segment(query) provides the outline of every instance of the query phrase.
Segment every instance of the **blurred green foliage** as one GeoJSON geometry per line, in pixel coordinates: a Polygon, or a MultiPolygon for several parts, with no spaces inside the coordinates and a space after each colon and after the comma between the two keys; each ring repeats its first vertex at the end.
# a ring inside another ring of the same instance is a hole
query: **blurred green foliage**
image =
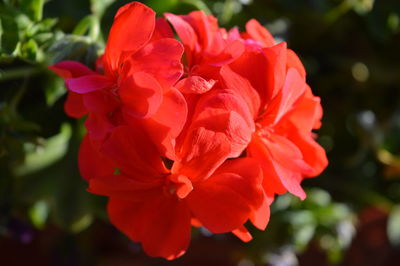
{"type": "MultiPolygon", "coordinates": [[[[230,236],[211,236],[205,231],[195,231],[192,245],[187,255],[171,264],[182,265],[264,265],[328,265],[333,264],[356,265],[389,265],[400,258],[400,55],[400,2],[396,0],[375,1],[371,0],[170,0],[161,1],[148,0],[143,2],[153,8],[160,16],[162,12],[186,13],[198,9],[215,15],[223,26],[244,28],[245,22],[254,17],[267,27],[278,40],[287,41],[289,46],[300,56],[306,67],[308,75],[307,79],[315,94],[321,97],[325,115],[318,140],[328,153],[330,165],[320,178],[305,180],[308,198],[302,202],[290,195],[279,195],[272,206],[271,220],[266,232],[252,231],[255,239],[246,245],[230,236]]],[[[86,193],[86,184],[79,176],[77,165],[77,153],[83,130],[82,122],[67,117],[63,111],[65,92],[63,81],[47,70],[47,65],[66,59],[77,60],[91,67],[102,50],[113,16],[118,8],[129,1],[95,0],[88,1],[68,0],[2,0],[0,5],[0,244],[4,265],[25,265],[26,261],[40,265],[162,265],[164,261],[148,258],[106,222],[105,199],[86,193]],[[21,250],[26,250],[27,257],[16,258],[21,250]],[[103,250],[114,250],[104,255],[103,250]]]]}

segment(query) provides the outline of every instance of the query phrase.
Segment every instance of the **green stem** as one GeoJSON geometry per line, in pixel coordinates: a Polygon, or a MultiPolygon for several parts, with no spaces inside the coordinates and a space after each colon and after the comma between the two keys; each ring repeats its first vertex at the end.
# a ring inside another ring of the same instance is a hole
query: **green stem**
{"type": "Polygon", "coordinates": [[[26,78],[24,77],[35,75],[39,73],[42,69],[36,66],[37,67],[33,67],[29,66],[31,67],[23,67],[11,69],[5,70],[7,71],[1,70],[0,71],[0,82],[21,78],[26,78]]]}
{"type": "Polygon", "coordinates": [[[347,13],[347,12],[351,10],[351,5],[348,0],[344,0],[343,2],[334,8],[326,14],[326,20],[328,24],[330,24],[334,22],[343,15],[347,13]]]}

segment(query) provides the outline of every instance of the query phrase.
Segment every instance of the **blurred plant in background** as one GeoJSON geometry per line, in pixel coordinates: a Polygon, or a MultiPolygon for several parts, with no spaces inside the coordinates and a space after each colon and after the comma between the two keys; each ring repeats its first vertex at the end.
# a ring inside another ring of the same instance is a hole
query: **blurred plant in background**
{"type": "MultiPolygon", "coordinates": [[[[380,1],[366,0],[227,0],[223,1],[205,0],[149,0],[144,2],[158,13],[169,12],[180,14],[199,9],[217,16],[222,27],[242,26],[251,18],[256,18],[300,56],[306,67],[313,92],[321,97],[325,112],[323,124],[318,140],[328,152],[330,166],[320,178],[304,181],[309,197],[303,202],[289,195],[280,195],[272,206],[272,218],[266,232],[255,232],[255,240],[245,246],[230,236],[212,236],[204,230],[194,232],[194,241],[189,253],[171,264],[182,265],[203,265],[207,263],[222,265],[328,265],[332,264],[357,265],[390,265],[400,258],[400,87],[400,2],[393,0],[380,1]]],[[[7,265],[84,265],[160,265],[166,262],[144,256],[137,245],[132,244],[108,224],[104,209],[105,199],[86,193],[86,185],[79,175],[76,163],[77,149],[83,133],[83,122],[70,119],[63,112],[65,89],[62,81],[47,70],[47,65],[66,59],[73,59],[91,66],[102,51],[115,10],[129,1],[95,0],[88,1],[3,0],[0,4],[0,242],[2,264],[7,265]]]]}

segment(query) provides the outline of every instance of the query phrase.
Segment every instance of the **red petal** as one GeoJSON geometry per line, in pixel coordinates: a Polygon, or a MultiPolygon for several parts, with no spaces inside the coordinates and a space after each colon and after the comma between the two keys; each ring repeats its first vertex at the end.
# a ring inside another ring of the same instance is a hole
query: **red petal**
{"type": "Polygon", "coordinates": [[[267,75],[269,75],[268,85],[270,86],[272,94],[272,98],[276,96],[279,90],[283,87],[285,80],[286,74],[287,52],[287,46],[285,42],[276,45],[268,48],[264,48],[263,51],[267,57],[268,63],[268,71],[267,75]]]}
{"type": "Polygon", "coordinates": [[[188,176],[191,180],[206,179],[225,159],[236,157],[240,155],[246,147],[250,140],[254,127],[254,123],[246,105],[240,97],[226,91],[216,91],[206,96],[197,104],[196,111],[190,126],[187,131],[181,146],[178,151],[178,158],[175,162],[172,169],[173,173],[179,173],[188,176]]]}
{"type": "Polygon", "coordinates": [[[272,46],[276,44],[274,38],[268,30],[260,24],[257,20],[253,19],[252,19],[246,23],[246,31],[250,36],[253,39],[261,43],[266,47],[272,46]]]}
{"type": "Polygon", "coordinates": [[[197,36],[191,25],[182,18],[179,16],[169,13],[165,13],[164,15],[169,22],[171,23],[178,35],[184,46],[189,48],[189,51],[185,51],[188,52],[192,52],[195,50],[198,40],[197,41],[197,36]]]}
{"type": "Polygon", "coordinates": [[[284,42],[269,48],[264,48],[262,52],[256,51],[247,51],[239,58],[230,64],[231,69],[243,77],[250,81],[251,85],[256,89],[259,94],[261,101],[261,106],[267,105],[277,94],[282,87],[286,76],[286,44],[284,42]]]}
{"type": "Polygon", "coordinates": [[[264,192],[262,203],[260,206],[254,209],[252,214],[250,217],[250,219],[254,226],[261,230],[265,230],[270,218],[270,206],[273,200],[273,198],[271,197],[267,197],[266,193],[264,192]]]}
{"type": "Polygon", "coordinates": [[[100,90],[106,88],[111,87],[114,83],[110,78],[102,75],[100,75],[94,74],[96,75],[91,75],[83,76],[75,78],[70,78],[65,80],[66,85],[69,90],[77,93],[82,94],[88,93],[94,91],[100,90]]]}
{"type": "Polygon", "coordinates": [[[64,105],[64,109],[68,116],[75,118],[79,118],[83,116],[88,112],[83,102],[82,95],[69,91],[71,92],[68,92],[66,101],[64,105]]]}
{"type": "Polygon", "coordinates": [[[53,65],[49,66],[50,67],[48,68],[61,77],[65,79],[70,78],[74,78],[82,76],[93,75],[97,74],[86,66],[80,63],[79,62],[66,60],[67,61],[62,61],[53,65]]]}
{"type": "Polygon", "coordinates": [[[301,134],[297,131],[298,132],[294,132],[290,135],[290,139],[298,146],[302,153],[304,161],[312,168],[305,174],[310,177],[319,175],[323,170],[327,167],[328,163],[325,150],[314,140],[311,133],[305,134],[301,134]]]}
{"type": "Polygon", "coordinates": [[[219,55],[210,57],[203,63],[206,63],[213,66],[222,66],[230,63],[240,57],[245,50],[245,46],[244,45],[241,41],[237,40],[226,45],[222,52],[219,55]]]}
{"type": "Polygon", "coordinates": [[[296,103],[293,109],[295,109],[288,115],[287,119],[290,120],[293,125],[300,131],[305,134],[309,134],[312,129],[318,129],[321,124],[322,112],[322,108],[320,102],[320,98],[313,96],[310,87],[306,86],[306,90],[296,103]]]}
{"type": "Polygon", "coordinates": [[[153,141],[158,147],[162,155],[174,161],[175,158],[175,147],[176,139],[181,132],[185,124],[187,116],[187,105],[185,100],[181,93],[175,88],[171,87],[163,96],[163,100],[157,112],[149,118],[140,120],[144,128],[153,141]]]}
{"type": "Polygon", "coordinates": [[[191,228],[190,221],[191,216],[189,210],[184,202],[171,197],[164,197],[160,196],[139,204],[129,201],[113,198],[109,200],[108,210],[111,222],[120,230],[129,236],[132,240],[141,242],[144,250],[148,255],[156,257],[162,257],[171,260],[181,256],[185,253],[190,241],[190,232],[191,228]]]}
{"type": "Polygon", "coordinates": [[[279,102],[279,104],[271,104],[268,108],[266,112],[272,119],[273,116],[273,122],[269,119],[262,121],[262,125],[263,124],[269,125],[279,123],[283,116],[289,113],[294,107],[295,102],[298,100],[305,91],[306,87],[306,83],[295,69],[293,68],[288,70],[286,77],[285,82],[282,89],[274,100],[279,102]]]}
{"type": "Polygon", "coordinates": [[[216,82],[217,81],[212,79],[208,80],[205,79],[200,76],[190,76],[187,78],[185,78],[179,81],[176,85],[177,88],[183,93],[189,94],[190,93],[198,94],[202,94],[208,91],[213,87],[216,82]]]}
{"type": "Polygon", "coordinates": [[[131,115],[135,117],[143,118],[152,116],[158,109],[162,101],[163,91],[160,85],[155,78],[148,74],[144,72],[135,72],[137,73],[128,74],[128,76],[122,79],[121,83],[119,85],[119,94],[122,101],[126,107],[126,111],[131,115]]]}
{"type": "Polygon", "coordinates": [[[120,57],[126,52],[135,52],[145,45],[150,39],[153,33],[155,25],[155,12],[143,4],[138,2],[133,2],[121,7],[116,16],[108,37],[105,54],[104,56],[109,68],[107,71],[114,71],[120,66],[120,57]]]}
{"type": "Polygon", "coordinates": [[[95,178],[89,179],[89,186],[88,191],[92,193],[100,195],[113,197],[117,197],[121,199],[125,199],[130,201],[141,202],[145,200],[150,200],[163,194],[162,187],[164,181],[161,176],[154,176],[154,178],[142,177],[140,181],[130,177],[125,176],[121,174],[111,174],[107,176],[102,176],[95,178]],[[146,180],[147,182],[141,181],[146,180]]]}
{"type": "MultiPolygon", "coordinates": [[[[177,156],[179,156],[173,165],[172,172],[182,174],[190,178],[191,182],[207,178],[220,165],[228,158],[231,153],[231,150],[228,139],[225,134],[204,128],[204,126],[191,131],[187,135],[181,153],[177,156]]],[[[218,119],[222,120],[229,119],[229,117],[224,117],[218,119]]]]}
{"type": "Polygon", "coordinates": [[[114,164],[105,156],[101,153],[99,151],[92,143],[88,134],[83,139],[81,143],[79,151],[78,160],[79,168],[81,176],[87,181],[94,178],[99,178],[103,176],[112,175],[115,170],[114,164]]]}
{"type": "Polygon", "coordinates": [[[248,219],[251,214],[253,208],[257,208],[261,204],[263,193],[261,185],[262,177],[261,170],[255,162],[250,159],[245,158],[228,161],[223,165],[208,179],[196,185],[192,192],[186,198],[189,206],[195,217],[209,230],[214,233],[220,233],[229,232],[238,228],[248,219]]]}
{"type": "Polygon", "coordinates": [[[145,72],[153,76],[163,87],[168,88],[176,83],[183,74],[183,67],[180,61],[184,50],[180,42],[173,39],[165,38],[150,43],[141,49],[128,59],[130,66],[130,72],[145,72]]]}
{"type": "Polygon", "coordinates": [[[101,140],[105,139],[107,135],[111,132],[114,127],[114,126],[110,121],[108,117],[104,115],[95,113],[90,113],[86,121],[85,122],[85,126],[91,138],[95,140],[101,140]]]}
{"type": "Polygon", "coordinates": [[[89,112],[94,112],[100,114],[107,115],[112,112],[118,107],[119,103],[116,98],[110,91],[106,90],[97,90],[99,91],[95,91],[81,95],[83,100],[84,105],[89,112]]]}
{"type": "MultiPolygon", "coordinates": [[[[266,191],[271,191],[271,189],[275,189],[274,193],[278,193],[282,192],[278,182],[280,182],[288,191],[302,199],[304,199],[306,195],[300,185],[302,178],[302,174],[311,172],[311,169],[309,165],[305,163],[301,152],[298,147],[287,139],[281,136],[272,133],[267,139],[261,139],[262,142],[265,147],[263,152],[258,151],[258,156],[263,156],[258,158],[260,164],[263,160],[263,168],[270,169],[270,175],[275,173],[279,180],[277,182],[276,177],[272,176],[269,178],[274,179],[275,187],[267,188],[266,191]],[[271,172],[271,167],[274,171],[271,172]]],[[[252,157],[257,156],[254,149],[250,153],[252,157]]],[[[265,184],[267,184],[273,180],[267,180],[265,184]]],[[[260,147],[257,149],[264,149],[260,147]]],[[[268,176],[264,177],[268,179],[268,176]]]]}
{"type": "Polygon", "coordinates": [[[238,228],[232,231],[233,234],[238,237],[238,238],[244,242],[248,242],[252,240],[252,237],[248,230],[243,225],[238,228]]]}
{"type": "Polygon", "coordinates": [[[168,179],[173,182],[176,188],[176,195],[181,199],[185,198],[193,189],[193,186],[191,182],[186,176],[182,175],[177,175],[173,174],[168,176],[168,179]]]}
{"type": "Polygon", "coordinates": [[[267,148],[260,139],[256,136],[254,136],[247,149],[247,153],[248,157],[252,158],[257,160],[262,168],[263,172],[263,183],[264,189],[267,194],[282,194],[288,191],[283,185],[279,177],[275,170],[273,165],[272,160],[270,153],[267,148]]]}
{"type": "Polygon", "coordinates": [[[199,39],[200,44],[203,50],[209,50],[210,46],[211,46],[218,27],[216,19],[211,16],[207,16],[203,11],[194,11],[185,16],[180,16],[187,22],[188,22],[195,31],[199,39]]]}
{"type": "Polygon", "coordinates": [[[163,18],[157,18],[156,20],[156,24],[154,32],[152,37],[152,41],[153,41],[165,38],[174,38],[174,34],[172,30],[167,21],[163,18]]]}
{"type": "Polygon", "coordinates": [[[293,50],[289,49],[287,49],[287,68],[294,68],[296,69],[303,79],[305,79],[306,75],[306,72],[304,66],[299,58],[293,50]]]}
{"type": "Polygon", "coordinates": [[[264,144],[268,147],[274,160],[286,168],[290,169],[295,172],[304,173],[311,169],[304,161],[302,154],[299,148],[292,142],[288,138],[275,134],[271,134],[268,138],[263,140],[264,144]]]}
{"type": "Polygon", "coordinates": [[[135,177],[136,175],[140,176],[157,176],[163,173],[167,173],[157,150],[145,134],[142,129],[137,127],[119,126],[114,129],[110,137],[105,142],[102,147],[102,151],[110,157],[121,171],[121,172],[130,176],[135,177]]]}
{"type": "Polygon", "coordinates": [[[260,98],[256,90],[252,86],[249,81],[245,79],[236,73],[228,66],[225,66],[221,68],[220,74],[226,88],[233,90],[244,99],[246,103],[254,118],[258,116],[260,105],[260,98]]]}

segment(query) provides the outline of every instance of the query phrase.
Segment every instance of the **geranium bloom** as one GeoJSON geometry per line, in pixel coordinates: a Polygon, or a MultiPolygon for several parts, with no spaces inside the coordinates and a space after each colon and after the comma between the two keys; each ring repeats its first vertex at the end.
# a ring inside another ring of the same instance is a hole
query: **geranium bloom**
{"type": "Polygon", "coordinates": [[[255,20],[251,20],[246,25],[247,33],[242,34],[250,48],[237,60],[221,70],[221,76],[227,87],[242,91],[252,112],[256,126],[256,130],[247,149],[247,156],[257,159],[262,166],[264,174],[264,189],[269,194],[281,194],[288,191],[303,199],[306,195],[300,185],[303,178],[307,176],[311,177],[320,174],[327,165],[325,150],[315,142],[312,131],[319,128],[322,115],[322,110],[319,98],[312,95],[311,88],[305,83],[305,69],[294,52],[286,48],[286,43],[276,44],[270,33],[255,20]]]}
{"type": "Polygon", "coordinates": [[[244,43],[236,37],[235,32],[229,33],[223,28],[219,28],[217,19],[211,15],[207,15],[202,11],[194,11],[186,15],[177,15],[166,13],[165,16],[174,28],[185,47],[185,56],[186,60],[185,69],[187,77],[181,80],[177,86],[182,92],[191,93],[203,93],[211,89],[217,80],[220,67],[233,61],[241,55],[244,51],[244,43]]]}
{"type": "Polygon", "coordinates": [[[89,112],[86,126],[93,139],[104,139],[111,131],[114,126],[123,123],[132,123],[143,126],[145,130],[148,130],[165,154],[171,156],[174,144],[173,140],[186,120],[186,104],[181,94],[172,86],[182,76],[182,65],[180,61],[183,51],[182,45],[176,40],[169,38],[172,34],[165,22],[161,20],[156,20],[154,11],[139,2],[134,2],[121,7],[115,17],[114,23],[111,29],[104,54],[98,61],[96,72],[77,62],[71,61],[64,61],[49,67],[55,72],[64,78],[69,92],[65,108],[66,112],[73,117],[80,117],[89,112]],[[158,110],[162,107],[162,111],[158,110]]]}
{"type": "Polygon", "coordinates": [[[231,232],[246,242],[252,238],[244,225],[248,221],[263,231],[269,220],[269,207],[275,195],[289,191],[303,199],[305,194],[300,185],[303,178],[319,174],[328,165],[324,151],[315,141],[312,130],[319,128],[322,111],[318,97],[314,96],[306,83],[304,67],[294,52],[286,48],[286,43],[277,44],[269,32],[254,20],[247,22],[245,34],[235,29],[229,31],[218,27],[217,19],[200,11],[184,15],[165,14],[166,19],[156,19],[153,11],[142,4],[135,2],[124,6],[117,12],[103,56],[98,59],[96,72],[77,62],[63,61],[50,68],[65,79],[69,92],[65,109],[70,116],[79,117],[89,114],[85,125],[88,131],[81,144],[79,155],[79,166],[82,177],[89,182],[89,192],[109,197],[108,211],[111,222],[134,241],[139,241],[148,255],[173,259],[183,255],[189,244],[191,226],[203,226],[213,233],[231,232]],[[173,33],[167,22],[171,23],[183,44],[173,39],[173,33]],[[186,58],[180,63],[184,48],[186,58]]]}
{"type": "MultiPolygon", "coordinates": [[[[102,147],[102,151],[108,158],[99,158],[98,163],[109,159],[118,169],[117,175],[112,168],[99,173],[93,163],[92,177],[89,181],[89,191],[110,197],[108,208],[111,222],[129,236],[132,240],[141,242],[144,249],[150,256],[159,256],[172,259],[182,255],[185,251],[189,243],[191,222],[193,217],[209,230],[215,233],[221,233],[233,231],[248,240],[248,236],[240,232],[242,226],[250,217],[256,224],[258,218],[251,215],[260,208],[264,200],[263,191],[261,186],[262,174],[260,169],[255,161],[246,158],[228,161],[217,167],[214,160],[203,161],[202,156],[209,156],[210,149],[204,148],[199,152],[187,151],[182,159],[187,165],[183,167],[172,166],[170,170],[166,168],[157,150],[141,131],[126,126],[122,126],[113,130],[112,134],[102,147]]],[[[87,140],[82,147],[86,153],[97,153],[87,140]]],[[[200,140],[190,140],[194,149],[200,140]]],[[[215,160],[219,156],[213,156],[215,160]]]]}
{"type": "Polygon", "coordinates": [[[312,95],[311,90],[305,82],[305,70],[300,60],[294,52],[286,47],[286,43],[277,44],[271,34],[254,19],[249,21],[246,25],[246,33],[239,33],[236,28],[229,31],[218,27],[217,21],[212,15],[206,15],[201,11],[196,11],[186,15],[177,16],[172,14],[166,14],[166,18],[171,22],[185,47],[186,62],[185,67],[188,77],[180,80],[177,86],[185,95],[190,107],[198,99],[193,93],[200,94],[212,89],[217,89],[222,86],[213,86],[217,82],[222,82],[225,89],[234,91],[242,97],[247,104],[254,121],[248,125],[253,131],[252,140],[247,150],[247,155],[258,159],[264,170],[264,186],[267,193],[272,196],[276,193],[281,194],[288,191],[304,199],[305,194],[300,185],[304,176],[316,176],[326,167],[327,163],[325,152],[315,141],[311,130],[319,128],[322,111],[319,98],[312,95]]]}

